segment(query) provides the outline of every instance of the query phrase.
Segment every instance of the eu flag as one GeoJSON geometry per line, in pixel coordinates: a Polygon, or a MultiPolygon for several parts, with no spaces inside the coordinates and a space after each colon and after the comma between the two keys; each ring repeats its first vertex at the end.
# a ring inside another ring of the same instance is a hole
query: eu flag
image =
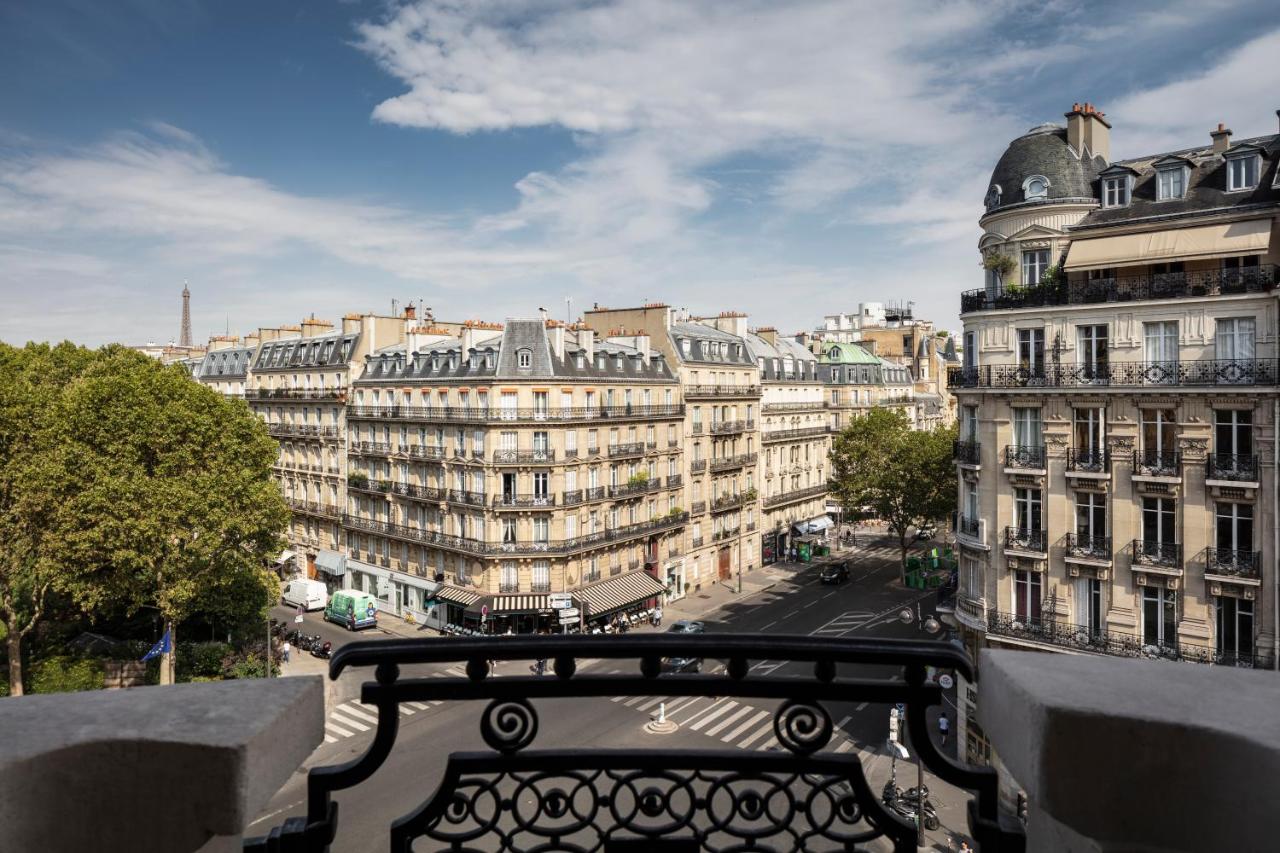
{"type": "Polygon", "coordinates": [[[169,631],[166,630],[161,639],[151,647],[151,648],[141,660],[141,662],[145,662],[153,658],[172,652],[172,645],[169,631]]]}

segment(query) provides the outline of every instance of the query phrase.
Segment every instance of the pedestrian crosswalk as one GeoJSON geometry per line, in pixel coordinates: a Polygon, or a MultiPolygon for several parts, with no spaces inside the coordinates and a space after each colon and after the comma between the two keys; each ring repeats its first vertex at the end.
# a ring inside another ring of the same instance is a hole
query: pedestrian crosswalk
{"type": "MultiPolygon", "coordinates": [[[[377,727],[377,707],[362,703],[358,699],[336,705],[328,714],[325,724],[325,742],[331,744],[364,732],[370,732],[377,727]]],[[[442,700],[430,700],[425,702],[410,701],[401,703],[399,707],[399,715],[405,719],[443,704],[442,700]]],[[[443,677],[466,677],[465,671],[458,667],[452,667],[442,672],[433,672],[432,676],[443,677]]]]}

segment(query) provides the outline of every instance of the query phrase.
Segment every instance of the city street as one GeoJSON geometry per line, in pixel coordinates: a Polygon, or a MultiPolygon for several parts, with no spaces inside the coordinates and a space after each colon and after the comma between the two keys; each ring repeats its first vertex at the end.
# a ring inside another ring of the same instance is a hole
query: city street
{"type": "MultiPolygon", "coordinates": [[[[851,581],[831,587],[818,582],[820,564],[771,566],[757,570],[745,580],[741,597],[722,587],[705,588],[664,609],[664,630],[677,618],[701,618],[709,631],[838,636],[923,637],[918,628],[898,620],[901,608],[921,603],[927,617],[934,601],[934,591],[906,590],[898,581],[897,550],[888,539],[860,540],[851,581]]],[[[694,748],[780,749],[773,735],[773,713],[779,701],[725,697],[622,696],[537,702],[541,726],[534,746],[623,747],[671,749],[694,748]],[[679,729],[671,735],[648,735],[642,727],[663,705],[679,729]]],[[[341,814],[337,850],[382,850],[391,820],[412,810],[429,796],[451,750],[485,748],[479,734],[477,703],[409,703],[402,707],[401,732],[391,757],[373,778],[338,796],[341,814]]],[[[888,732],[888,706],[864,703],[827,705],[836,730],[826,750],[859,754],[874,791],[888,778],[890,761],[883,748],[888,732]]],[[[330,764],[355,757],[366,748],[377,720],[373,710],[339,696],[329,707],[325,741],[307,764],[330,764]]],[[[929,837],[944,850],[948,836],[965,828],[964,795],[936,780],[926,779],[944,828],[929,837]]],[[[280,792],[248,833],[262,833],[288,816],[304,813],[304,772],[300,770],[280,792]]],[[[306,633],[318,633],[337,644],[355,636],[337,626],[320,624],[319,614],[306,616],[306,633]]],[[[810,675],[811,665],[754,660],[753,670],[763,673],[810,675]]],[[[622,672],[627,662],[601,661],[583,664],[586,671],[622,672]]],[[[386,624],[378,632],[361,632],[360,639],[414,632],[410,627],[386,624]]],[[[899,783],[903,788],[916,783],[914,766],[898,763],[899,783]]],[[[527,673],[526,662],[499,663],[497,675],[527,673]]],[[[313,658],[302,665],[319,673],[324,663],[313,658]]],[[[887,675],[886,671],[846,672],[840,674],[887,675]]],[[[723,665],[707,660],[706,671],[715,672],[723,665]]],[[[461,675],[461,666],[439,668],[461,675]]],[[[843,551],[829,559],[845,559],[851,552],[843,551]]]]}

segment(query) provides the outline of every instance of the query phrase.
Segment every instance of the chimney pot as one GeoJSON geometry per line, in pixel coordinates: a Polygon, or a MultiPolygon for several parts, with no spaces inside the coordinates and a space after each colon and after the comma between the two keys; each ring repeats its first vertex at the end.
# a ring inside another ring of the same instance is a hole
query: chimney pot
{"type": "Polygon", "coordinates": [[[1222,123],[1219,123],[1217,129],[1210,132],[1213,145],[1213,151],[1216,153],[1222,153],[1229,149],[1232,131],[1222,123]]]}

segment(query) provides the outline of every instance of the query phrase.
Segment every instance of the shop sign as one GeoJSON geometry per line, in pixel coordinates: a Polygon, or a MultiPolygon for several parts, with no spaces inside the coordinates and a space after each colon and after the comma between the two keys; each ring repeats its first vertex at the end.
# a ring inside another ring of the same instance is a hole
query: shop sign
{"type": "Polygon", "coordinates": [[[561,622],[572,621],[577,621],[580,615],[579,609],[575,608],[563,608],[559,610],[559,615],[561,622]]]}
{"type": "Polygon", "coordinates": [[[549,606],[554,610],[562,610],[572,608],[572,596],[568,593],[551,593],[548,597],[549,606]]]}
{"type": "Polygon", "coordinates": [[[577,625],[580,621],[580,617],[576,615],[569,617],[561,615],[559,622],[562,625],[577,625]]]}

